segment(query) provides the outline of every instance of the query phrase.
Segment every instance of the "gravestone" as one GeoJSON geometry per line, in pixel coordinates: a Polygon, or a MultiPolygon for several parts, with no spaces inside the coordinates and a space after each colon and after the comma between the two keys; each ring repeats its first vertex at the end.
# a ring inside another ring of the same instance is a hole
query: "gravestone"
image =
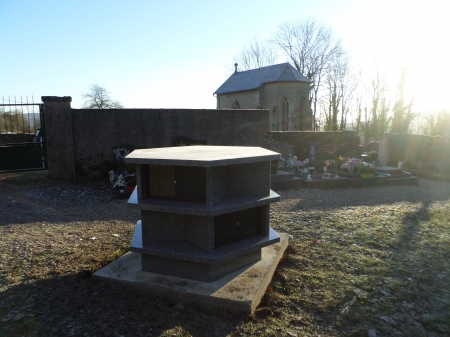
{"type": "Polygon", "coordinates": [[[358,158],[360,157],[362,151],[362,147],[361,146],[354,143],[348,142],[346,142],[339,145],[338,150],[338,155],[343,157],[358,158]]]}
{"type": "Polygon", "coordinates": [[[253,124],[250,122],[244,124],[240,126],[236,132],[234,141],[234,145],[237,146],[252,146],[253,144],[253,139],[252,132],[254,129],[253,124]]]}
{"type": "Polygon", "coordinates": [[[373,141],[367,144],[367,152],[377,151],[378,153],[379,147],[379,142],[377,141],[373,141]]]}
{"type": "Polygon", "coordinates": [[[311,164],[315,164],[319,161],[323,161],[327,159],[328,158],[324,158],[327,157],[329,146],[320,142],[310,142],[312,141],[308,142],[309,152],[309,156],[308,157],[311,164]]]}

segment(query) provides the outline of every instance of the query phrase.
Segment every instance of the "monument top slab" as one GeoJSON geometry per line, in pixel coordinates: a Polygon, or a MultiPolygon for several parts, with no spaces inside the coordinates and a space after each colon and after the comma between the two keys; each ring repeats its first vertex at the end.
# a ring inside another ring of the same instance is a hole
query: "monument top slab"
{"type": "Polygon", "coordinates": [[[125,159],[125,163],[138,164],[165,165],[185,166],[212,167],[259,162],[274,160],[280,160],[280,154],[260,147],[221,146],[185,146],[183,147],[155,148],[134,150],[125,159]]]}
{"type": "Polygon", "coordinates": [[[382,166],[380,167],[376,167],[376,168],[379,173],[395,175],[396,174],[402,174],[402,170],[398,168],[394,167],[386,166],[382,166]]]}

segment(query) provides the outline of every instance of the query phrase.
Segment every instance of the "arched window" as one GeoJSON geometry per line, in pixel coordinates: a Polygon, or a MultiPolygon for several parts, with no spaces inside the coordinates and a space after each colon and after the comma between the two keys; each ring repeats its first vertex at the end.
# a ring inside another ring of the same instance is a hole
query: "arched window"
{"type": "Polygon", "coordinates": [[[240,105],[238,100],[236,100],[233,102],[232,109],[240,109],[240,105]]]}
{"type": "Polygon", "coordinates": [[[289,129],[289,103],[286,97],[285,97],[282,102],[282,131],[288,131],[289,129]]]}

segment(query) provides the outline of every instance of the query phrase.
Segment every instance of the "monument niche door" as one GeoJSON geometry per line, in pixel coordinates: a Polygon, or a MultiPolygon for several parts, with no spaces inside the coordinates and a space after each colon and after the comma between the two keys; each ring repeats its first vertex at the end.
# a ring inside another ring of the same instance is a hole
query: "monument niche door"
{"type": "Polygon", "coordinates": [[[214,232],[215,248],[216,248],[247,239],[261,234],[261,207],[257,207],[236,212],[225,214],[214,217],[214,232]]]}
{"type": "Polygon", "coordinates": [[[206,203],[206,168],[203,167],[177,166],[175,168],[175,188],[176,200],[179,201],[189,202],[206,203]]]}
{"type": "Polygon", "coordinates": [[[165,200],[189,202],[206,203],[206,169],[202,167],[192,167],[164,165],[149,165],[148,175],[149,177],[149,198],[154,199],[161,199],[165,200]]]}

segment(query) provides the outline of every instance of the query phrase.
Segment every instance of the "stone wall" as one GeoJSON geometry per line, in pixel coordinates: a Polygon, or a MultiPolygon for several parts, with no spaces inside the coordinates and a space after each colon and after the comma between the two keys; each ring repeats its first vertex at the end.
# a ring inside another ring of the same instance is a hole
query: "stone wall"
{"type": "Polygon", "coordinates": [[[311,145],[315,146],[315,152],[314,156],[316,161],[322,161],[328,159],[335,159],[340,156],[345,157],[359,157],[361,153],[362,149],[360,145],[360,136],[354,131],[321,132],[301,131],[284,132],[276,131],[271,131],[266,141],[266,147],[273,150],[281,153],[283,157],[287,158],[288,154],[296,155],[300,161],[311,157],[311,145]]]}
{"type": "Polygon", "coordinates": [[[70,109],[71,97],[43,97],[45,130],[49,176],[56,179],[93,178],[102,178],[112,167],[116,159],[125,156],[128,151],[138,148],[150,148],[197,144],[243,146],[264,146],[267,133],[269,129],[269,110],[172,109],[70,109]]]}
{"type": "Polygon", "coordinates": [[[391,166],[397,167],[399,162],[403,162],[404,168],[413,170],[414,172],[419,171],[441,174],[450,174],[449,158],[450,148],[450,137],[430,136],[406,134],[385,133],[380,143],[378,158],[381,164],[391,166]]]}

